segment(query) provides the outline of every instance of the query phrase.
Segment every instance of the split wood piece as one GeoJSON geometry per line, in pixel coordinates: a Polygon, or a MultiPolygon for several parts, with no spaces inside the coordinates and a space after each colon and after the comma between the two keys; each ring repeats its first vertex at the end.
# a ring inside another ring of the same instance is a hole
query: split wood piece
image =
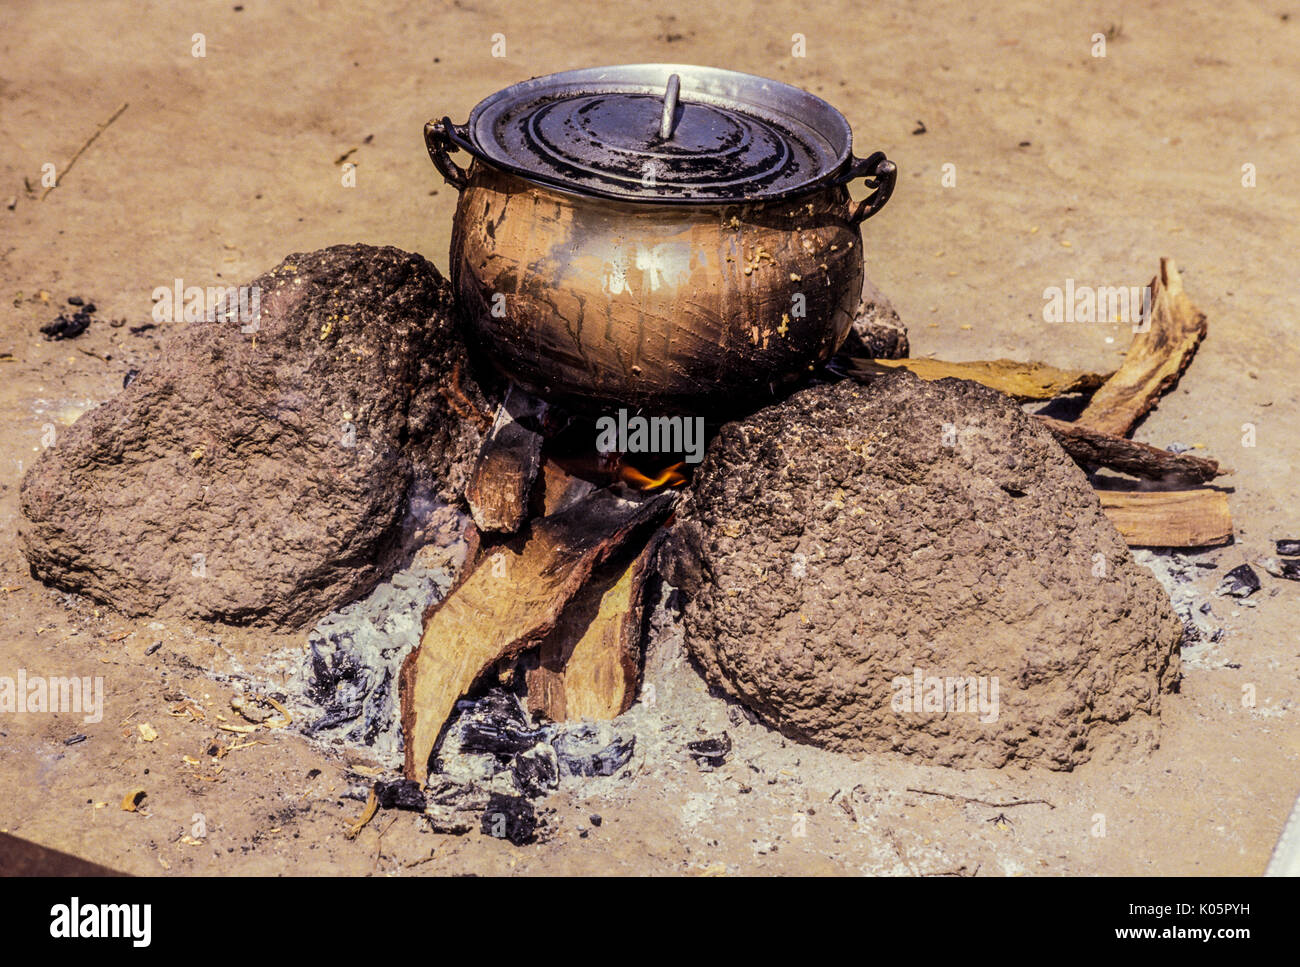
{"type": "Polygon", "coordinates": [[[1105,383],[1113,374],[1101,374],[1078,370],[1066,370],[1037,362],[1022,362],[1005,359],[986,361],[955,362],[924,358],[869,360],[849,357],[849,374],[860,378],[883,375],[890,370],[904,368],[928,382],[950,377],[973,381],[995,389],[1019,401],[1049,400],[1068,393],[1093,391],[1105,383]]]}
{"type": "Polygon", "coordinates": [[[1180,276],[1172,259],[1161,258],[1159,276],[1153,280],[1149,324],[1146,330],[1135,335],[1122,366],[1094,395],[1077,422],[1094,430],[1125,437],[1139,419],[1153,408],[1161,395],[1173,387],[1190,362],[1207,331],[1207,317],[1194,306],[1184,292],[1180,276]]]}
{"type": "Polygon", "coordinates": [[[522,424],[543,417],[545,405],[530,395],[517,391],[512,385],[498,409],[494,422],[481,447],[465,493],[471,516],[480,529],[489,532],[515,533],[527,519],[530,494],[540,466],[543,436],[522,424]]]}
{"type": "Polygon", "coordinates": [[[545,459],[542,466],[540,484],[536,489],[534,497],[536,516],[548,516],[565,509],[586,496],[596,489],[595,485],[589,481],[569,473],[553,460],[545,459]]]}
{"type": "Polygon", "coordinates": [[[419,647],[403,662],[400,685],[401,711],[406,753],[405,776],[422,782],[427,778],[429,758],[454,706],[484,671],[500,660],[541,644],[552,631],[566,606],[585,585],[595,568],[615,554],[635,531],[662,521],[675,501],[675,494],[665,493],[639,499],[627,499],[631,492],[620,487],[598,490],[560,513],[534,521],[527,538],[483,553],[463,581],[429,612],[419,647]]]}
{"type": "Polygon", "coordinates": [[[552,722],[613,719],[627,710],[635,702],[640,678],[639,648],[647,580],[666,532],[661,529],[631,562],[605,568],[611,572],[588,586],[564,613],[554,631],[539,648],[539,666],[527,672],[527,687],[530,712],[542,714],[552,722]]]}
{"type": "Polygon", "coordinates": [[[1096,491],[1103,510],[1129,545],[1136,547],[1209,547],[1230,543],[1233,537],[1233,528],[1226,496],[1221,490],[1201,490],[1154,492],[1096,491]]]}
{"type": "Polygon", "coordinates": [[[1096,431],[1079,425],[1036,414],[1035,418],[1045,425],[1065,451],[1077,462],[1088,468],[1106,467],[1146,479],[1161,480],[1177,480],[1189,483],[1205,483],[1218,476],[1233,472],[1210,459],[1175,453],[1124,438],[1096,431]]]}

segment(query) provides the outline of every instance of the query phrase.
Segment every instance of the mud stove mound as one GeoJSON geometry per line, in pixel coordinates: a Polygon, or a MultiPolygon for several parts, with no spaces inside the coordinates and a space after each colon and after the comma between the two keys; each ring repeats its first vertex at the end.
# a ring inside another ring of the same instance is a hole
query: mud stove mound
{"type": "Polygon", "coordinates": [[[1154,577],[1138,564],[1097,503],[1085,477],[1048,434],[1004,396],[974,383],[949,379],[927,383],[904,371],[866,387],[849,382],[812,388],[721,429],[677,514],[674,581],[685,591],[687,643],[709,678],[792,738],[844,752],[903,751],[946,765],[1000,766],[1014,759],[1066,770],[1086,760],[1098,738],[1137,711],[1153,715],[1178,678],[1182,625],[1154,577]]]}

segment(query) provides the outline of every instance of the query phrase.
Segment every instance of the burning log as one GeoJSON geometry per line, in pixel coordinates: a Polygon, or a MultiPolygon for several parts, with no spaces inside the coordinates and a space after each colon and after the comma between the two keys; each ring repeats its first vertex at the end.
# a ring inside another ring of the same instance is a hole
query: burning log
{"type": "Polygon", "coordinates": [[[1123,365],[1094,395],[1077,422],[1092,429],[1119,436],[1126,436],[1137,421],[1155,406],[1160,396],[1174,386],[1190,362],[1207,331],[1206,316],[1194,306],[1184,292],[1180,276],[1172,259],[1162,257],[1158,276],[1153,279],[1149,327],[1135,335],[1123,365]]]}
{"type": "Polygon", "coordinates": [[[584,719],[609,720],[625,712],[635,701],[641,671],[637,649],[641,631],[646,582],[665,533],[660,530],[630,564],[613,571],[614,581],[593,582],[570,607],[539,650],[539,666],[526,674],[530,712],[542,714],[556,722],[584,719]]]}
{"type": "Polygon", "coordinates": [[[1233,472],[1222,468],[1214,460],[1175,453],[1135,441],[1094,430],[1076,423],[1069,423],[1038,414],[1036,418],[1050,431],[1065,451],[1086,469],[1106,467],[1146,479],[1175,479],[1191,483],[1205,483],[1220,475],[1233,472]]]}
{"type": "Polygon", "coordinates": [[[481,554],[458,586],[429,613],[420,645],[404,662],[401,677],[401,709],[406,753],[405,776],[422,781],[427,777],[429,758],[455,703],[483,672],[503,658],[512,657],[547,640],[565,609],[587,583],[594,569],[615,555],[633,533],[662,521],[676,498],[667,492],[641,498],[621,488],[607,488],[590,493],[566,509],[534,521],[526,538],[481,554]]]}
{"type": "Polygon", "coordinates": [[[1225,493],[1215,490],[1204,489],[1187,491],[1141,492],[1097,491],[1103,511],[1130,546],[1147,547],[1204,547],[1224,545],[1233,541],[1233,527],[1225,493]]]}
{"type": "Polygon", "coordinates": [[[472,517],[481,530],[514,533],[523,525],[528,515],[529,497],[542,460],[543,436],[524,424],[536,424],[545,416],[546,404],[512,386],[499,407],[491,429],[480,450],[465,493],[472,517]]]}

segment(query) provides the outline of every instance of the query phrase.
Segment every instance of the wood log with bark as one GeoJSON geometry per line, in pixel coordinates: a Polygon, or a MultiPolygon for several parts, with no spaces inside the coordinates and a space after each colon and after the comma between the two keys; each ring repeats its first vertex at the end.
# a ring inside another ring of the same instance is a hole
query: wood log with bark
{"type": "Polygon", "coordinates": [[[1050,431],[1065,451],[1085,469],[1108,468],[1145,479],[1182,481],[1188,483],[1205,483],[1232,470],[1223,469],[1215,460],[1176,453],[1124,438],[1094,430],[1076,423],[1071,423],[1036,414],[1036,418],[1050,431]]]}
{"type": "Polygon", "coordinates": [[[476,525],[483,531],[513,533],[523,525],[528,515],[530,495],[541,464],[544,438],[536,427],[545,417],[546,405],[511,385],[498,410],[491,428],[481,447],[465,491],[465,498],[476,525]]]}
{"type": "Polygon", "coordinates": [[[647,581],[665,533],[662,528],[630,562],[614,561],[602,579],[592,581],[563,614],[556,627],[539,648],[538,666],[526,673],[529,710],[552,721],[611,720],[631,707],[637,695],[641,669],[639,649],[647,581]]]}

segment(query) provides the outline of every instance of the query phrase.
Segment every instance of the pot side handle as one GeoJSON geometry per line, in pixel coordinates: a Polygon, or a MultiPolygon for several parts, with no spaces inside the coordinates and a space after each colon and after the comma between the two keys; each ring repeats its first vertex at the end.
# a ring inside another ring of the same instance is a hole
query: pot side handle
{"type": "Polygon", "coordinates": [[[896,165],[887,159],[883,151],[878,151],[863,159],[853,158],[845,174],[838,183],[846,185],[857,178],[864,178],[874,190],[860,202],[850,216],[851,225],[858,225],[878,212],[890,198],[895,187],[897,172],[896,165]]]}
{"type": "Polygon", "coordinates": [[[464,190],[468,182],[468,173],[451,159],[450,154],[459,150],[456,126],[445,116],[439,121],[430,121],[425,126],[425,142],[432,162],[447,182],[459,192],[464,190]]]}

